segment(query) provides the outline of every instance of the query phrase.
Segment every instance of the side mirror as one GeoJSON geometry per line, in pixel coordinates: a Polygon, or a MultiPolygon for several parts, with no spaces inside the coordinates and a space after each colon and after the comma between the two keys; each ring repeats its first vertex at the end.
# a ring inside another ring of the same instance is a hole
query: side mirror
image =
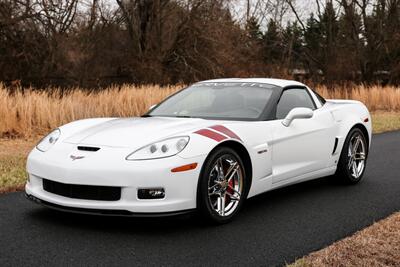
{"type": "Polygon", "coordinates": [[[149,111],[151,111],[153,108],[157,106],[157,104],[154,104],[150,106],[148,110],[149,111]]]}
{"type": "Polygon", "coordinates": [[[289,127],[293,120],[298,119],[307,119],[313,117],[313,110],[312,110],[309,108],[302,108],[298,107],[300,108],[294,108],[290,111],[282,122],[282,123],[285,127],[289,127]]]}

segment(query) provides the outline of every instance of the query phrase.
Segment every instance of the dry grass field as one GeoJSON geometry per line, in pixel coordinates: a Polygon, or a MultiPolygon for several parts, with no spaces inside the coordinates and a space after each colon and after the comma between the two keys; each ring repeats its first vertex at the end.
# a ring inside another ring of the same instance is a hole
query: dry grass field
{"type": "Polygon", "coordinates": [[[400,111],[394,111],[390,112],[386,111],[377,111],[371,113],[372,115],[373,133],[380,133],[389,131],[398,130],[400,129],[400,111]]]}
{"type": "Polygon", "coordinates": [[[97,117],[120,117],[135,116],[143,114],[150,106],[158,102],[180,89],[183,86],[172,86],[162,87],[154,85],[136,87],[134,86],[110,87],[99,92],[91,93],[77,88],[63,94],[61,90],[57,89],[42,91],[34,91],[30,90],[20,91],[10,94],[2,84],[0,84],[0,137],[28,137],[44,133],[63,124],[76,120],[84,118],[97,117]]]}
{"type": "MultiPolygon", "coordinates": [[[[138,86],[127,85],[119,87],[111,87],[98,92],[88,92],[78,88],[63,93],[58,89],[40,91],[20,90],[10,94],[4,85],[0,84],[0,137],[29,137],[43,134],[56,127],[74,120],[91,117],[136,116],[142,114],[153,104],[157,103],[169,95],[184,87],[182,86],[173,86],[161,87],[156,85],[138,86]]],[[[396,117],[400,109],[400,89],[395,87],[365,86],[360,85],[349,88],[340,87],[328,90],[325,86],[317,87],[317,91],[327,98],[355,99],[364,102],[371,111],[383,111],[396,117]]]]}
{"type": "Polygon", "coordinates": [[[367,106],[370,111],[400,111],[400,88],[392,86],[369,86],[360,85],[356,86],[351,86],[347,87],[339,86],[329,89],[325,86],[320,86],[315,89],[323,96],[328,99],[351,99],[358,100],[362,102],[367,106]]]}
{"type": "Polygon", "coordinates": [[[34,146],[37,140],[33,139],[0,139],[0,194],[3,193],[22,189],[26,181],[27,176],[25,170],[26,158],[29,152],[34,146]]]}

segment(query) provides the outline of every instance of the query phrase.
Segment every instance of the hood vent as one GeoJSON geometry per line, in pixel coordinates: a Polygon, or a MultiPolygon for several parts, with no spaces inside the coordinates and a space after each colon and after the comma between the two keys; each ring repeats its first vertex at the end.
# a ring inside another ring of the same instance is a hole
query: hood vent
{"type": "Polygon", "coordinates": [[[95,152],[101,149],[98,147],[81,146],[78,146],[77,149],[81,151],[86,151],[95,152]]]}

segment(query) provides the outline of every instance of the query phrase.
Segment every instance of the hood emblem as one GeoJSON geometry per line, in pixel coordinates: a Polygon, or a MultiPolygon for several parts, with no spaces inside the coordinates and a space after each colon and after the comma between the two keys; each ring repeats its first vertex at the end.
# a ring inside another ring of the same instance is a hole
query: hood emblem
{"type": "Polygon", "coordinates": [[[85,158],[85,156],[80,156],[70,155],[70,157],[73,161],[76,160],[85,158]]]}

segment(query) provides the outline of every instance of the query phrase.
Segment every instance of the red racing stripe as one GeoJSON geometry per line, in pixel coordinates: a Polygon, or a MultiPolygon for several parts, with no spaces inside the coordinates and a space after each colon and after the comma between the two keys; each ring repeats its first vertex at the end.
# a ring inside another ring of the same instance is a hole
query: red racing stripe
{"type": "Polygon", "coordinates": [[[202,129],[195,132],[194,133],[207,137],[213,139],[218,142],[222,141],[222,140],[226,139],[226,137],[220,134],[207,129],[202,129]]]}
{"type": "Polygon", "coordinates": [[[241,141],[242,141],[236,134],[229,129],[221,125],[215,125],[208,128],[211,128],[224,134],[230,137],[231,138],[237,139],[241,141]]]}

